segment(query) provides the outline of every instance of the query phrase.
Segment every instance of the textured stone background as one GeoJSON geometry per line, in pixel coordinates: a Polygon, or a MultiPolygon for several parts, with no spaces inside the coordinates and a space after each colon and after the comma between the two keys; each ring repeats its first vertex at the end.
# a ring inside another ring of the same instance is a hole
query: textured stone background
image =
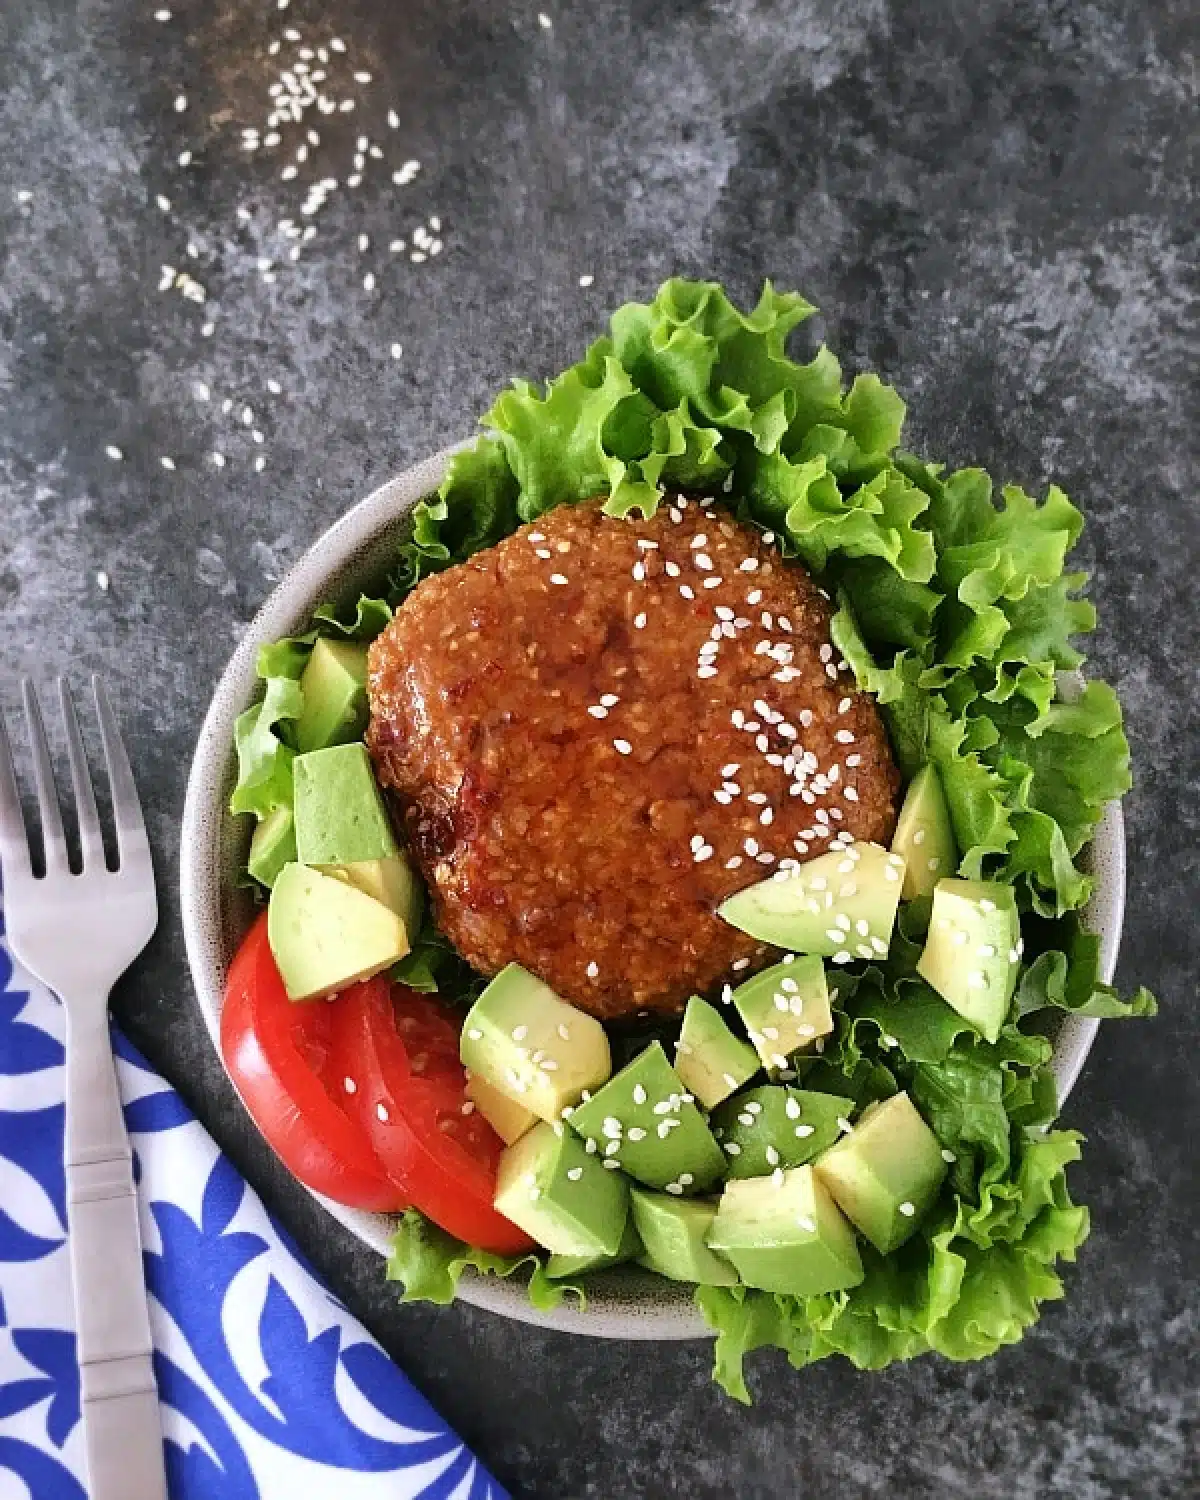
{"type": "Polygon", "coordinates": [[[529,7],[469,0],[294,0],[284,16],[261,0],[160,0],[176,13],[158,25],[152,0],[12,0],[0,6],[0,650],[7,703],[16,672],[107,672],[127,723],[163,876],[165,919],[153,947],[119,992],[116,1010],[134,1038],[189,1097],[338,1290],[521,1497],[910,1496],[1170,1500],[1195,1492],[1196,1281],[1197,637],[1196,8],[1185,0],[926,4],[854,0],[546,0],[551,28],[529,7]],[[176,914],[177,832],[189,752],[212,686],[243,625],[292,558],[352,501],[406,463],[463,434],[504,379],[554,373],[599,330],[605,310],[675,271],[718,276],[747,298],[767,274],[825,308],[824,331],[851,369],[877,368],[911,400],[911,443],[954,462],[976,461],[1036,489],[1054,475],[1090,514],[1082,553],[1103,618],[1091,658],[1124,697],[1139,783],[1129,802],[1130,904],[1121,975],[1156,987],[1165,1011],[1155,1024],[1106,1026],[1066,1117],[1091,1138],[1075,1182],[1096,1222],[1068,1297],[1020,1347],[977,1369],[930,1362],[868,1378],[834,1365],[797,1375],[769,1355],[757,1365],[758,1405],[746,1413],[709,1385],[707,1347],[584,1344],[468,1310],[398,1309],[374,1262],[287,1181],[240,1114],[192,1006],[176,914]],[[261,123],[274,68],[265,47],[290,24],[315,44],[340,32],[353,67],[373,73],[353,113],[322,121],[317,171],[344,179],[359,130],[388,146],[358,191],[335,194],[300,262],[264,282],[255,262],[279,254],[270,226],[299,202],[275,157],[239,150],[239,127],[261,123]],[[445,253],[423,266],[379,249],[432,214],[442,218],[445,253]],[[189,270],[209,288],[205,309],[156,288],[162,263],[189,270]],[[424,163],[415,184],[396,188],[389,173],[409,155],[424,163]],[[266,440],[256,449],[236,415],[248,399],[266,440]]]}

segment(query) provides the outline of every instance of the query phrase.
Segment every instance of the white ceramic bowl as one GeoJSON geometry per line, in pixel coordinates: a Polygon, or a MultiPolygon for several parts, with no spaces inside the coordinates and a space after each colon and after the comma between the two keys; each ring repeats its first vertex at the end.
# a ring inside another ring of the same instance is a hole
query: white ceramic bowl
{"type": "MultiPolygon", "coordinates": [[[[199,1003],[215,1045],[228,964],[253,915],[251,897],[239,884],[251,830],[251,819],[231,817],[226,809],[236,770],[233,743],[234,719],[257,698],[255,663],[261,645],[304,629],[319,604],[352,605],[361,591],[372,592],[393,567],[414,505],[438,488],[452,449],[447,449],[390,481],[352,509],[320,538],[271,594],[247,630],[219,682],[200,735],[188,783],[182,830],[181,897],[187,952],[199,1003]]],[[[513,1318],[576,1333],[615,1338],[674,1340],[705,1336],[709,1332],[693,1305],[691,1289],[629,1266],[598,1276],[585,1311],[569,1299],[551,1313],[531,1309],[520,1283],[465,1275],[459,1294],[469,1302],[513,1318]]],[[[1123,918],[1125,879],[1123,823],[1118,805],[1109,806],[1090,852],[1096,890],[1084,916],[1087,926],[1102,937],[1102,977],[1112,980],[1123,918]]],[[[1080,1073],[1098,1027],[1097,1021],[1065,1017],[1056,1033],[1053,1063],[1061,1098],[1066,1096],[1080,1073]]],[[[388,1217],[356,1211],[322,1198],[328,1211],[369,1247],[386,1255],[393,1223],[388,1217]]],[[[1062,684],[1065,697],[1077,690],[1078,679],[1062,684]]]]}

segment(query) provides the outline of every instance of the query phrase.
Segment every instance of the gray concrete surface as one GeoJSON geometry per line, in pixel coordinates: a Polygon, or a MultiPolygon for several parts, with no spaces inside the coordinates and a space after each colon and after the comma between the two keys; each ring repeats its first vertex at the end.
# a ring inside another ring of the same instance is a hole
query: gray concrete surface
{"type": "Polygon", "coordinates": [[[520,1497],[929,1496],[958,1500],[1173,1500],[1195,1491],[1196,1277],[1197,653],[1196,9],[1185,0],[928,4],[854,0],[546,0],[548,28],[530,6],[462,0],[295,0],[285,12],[246,0],[164,0],[172,19],[156,23],[152,0],[14,0],[0,9],[0,647],[6,702],[17,671],[109,674],[127,725],[164,879],[163,928],[115,1002],[130,1035],[184,1092],[338,1291],[520,1497]],[[177,833],[189,752],[213,683],[244,624],[291,559],[347,505],[399,467],[466,432],[509,375],[547,376],[575,356],[612,306],[676,272],[717,276],[748,298],[764,275],[809,294],[849,369],[879,369],[910,399],[910,442],[952,462],[975,461],[1035,489],[1056,477],[1090,516],[1082,554],[1102,616],[1091,665],[1116,683],[1126,705],[1138,784],[1129,801],[1130,907],[1120,976],[1154,986],[1164,1005],[1156,1023],[1106,1026],[1067,1116],[1090,1140],[1074,1180],[1095,1224],[1069,1293],[1022,1346],[979,1368],[928,1362],[869,1377],[832,1364],[798,1375],[772,1356],[757,1363],[758,1405],[743,1412],[710,1386],[705,1345],[656,1348],[570,1341],[469,1310],[399,1309],[379,1267],[288,1181],[238,1109],[192,1005],[177,918],[177,833]],[[321,139],[293,181],[279,175],[290,151],[242,151],[240,129],[263,124],[286,26],[315,47],[341,35],[336,92],[357,106],[315,122],[321,139]],[[288,248],[272,229],[322,174],[340,179],[297,263],[259,269],[288,248]],[[164,263],[205,285],[204,306],[158,288],[164,263]],[[412,230],[433,215],[445,250],[414,264],[412,230]],[[359,132],[385,148],[347,188],[359,132]],[[411,184],[391,181],[406,159],[422,162],[411,184]]]}

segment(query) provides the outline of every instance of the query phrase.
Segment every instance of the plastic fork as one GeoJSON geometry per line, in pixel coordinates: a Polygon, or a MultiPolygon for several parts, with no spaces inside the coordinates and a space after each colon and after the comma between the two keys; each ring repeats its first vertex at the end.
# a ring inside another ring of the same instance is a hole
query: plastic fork
{"type": "Polygon", "coordinates": [[[66,1113],[65,1160],[71,1260],[90,1500],[166,1500],[165,1469],[130,1146],[124,1127],[108,1024],[108,999],[112,987],[145,946],[157,926],[158,910],[149,845],[134,779],[111,707],[99,679],[91,681],[116,824],[117,869],[107,865],[96,800],[71,695],[62,678],[58,684],[82,858],[80,870],[73,872],[37,694],[29,680],[22,683],[44,855],[44,873],[36,873],[21,808],[9,743],[0,720],[0,860],[9,943],[24,966],[60,997],[66,1012],[66,1113]]]}

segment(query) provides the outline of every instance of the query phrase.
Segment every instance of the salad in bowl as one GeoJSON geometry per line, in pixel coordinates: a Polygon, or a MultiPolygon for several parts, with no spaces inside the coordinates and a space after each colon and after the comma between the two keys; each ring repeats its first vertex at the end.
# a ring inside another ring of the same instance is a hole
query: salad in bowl
{"type": "Polygon", "coordinates": [[[1128,750],[1113,690],[1076,672],[1095,615],[1067,561],[1083,521],[1055,486],[1040,501],[975,469],[951,471],[900,449],[904,402],[873,374],[847,381],[827,348],[799,363],[786,345],[812,305],[767,285],[754,311],[741,313],[717,284],[672,280],[648,303],[622,306],[580,362],[543,388],[515,381],[413,511],[373,591],[259,650],[260,697],[238,717],[231,811],[251,831],[239,876],[260,906],[229,967],[219,1022],[222,1057],[247,1109],[292,1173],[331,1202],[391,1219],[389,1271],[408,1297],[448,1301],[463,1278],[508,1278],[535,1310],[612,1300],[614,1286],[696,1309],[716,1335],[716,1379],[745,1400],[744,1355],[774,1344],[800,1366],[834,1353],[873,1369],[929,1351],[972,1360],[1017,1340],[1053,1297],[1089,1226],[1065,1183],[1082,1138],[1057,1127],[1062,1021],[1153,1014],[1153,997],[1111,989],[1090,909],[1096,827],[1129,785],[1128,750]]]}

